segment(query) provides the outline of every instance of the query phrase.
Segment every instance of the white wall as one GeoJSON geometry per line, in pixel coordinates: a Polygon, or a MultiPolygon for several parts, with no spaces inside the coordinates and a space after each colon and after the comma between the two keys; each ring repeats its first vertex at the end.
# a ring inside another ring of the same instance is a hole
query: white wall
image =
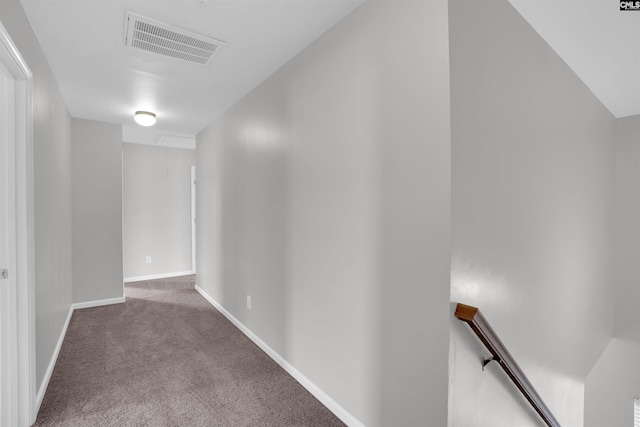
{"type": "Polygon", "coordinates": [[[192,271],[191,238],[191,166],[195,164],[195,150],[151,146],[125,143],[123,153],[123,201],[124,277],[129,278],[185,272],[192,271]],[[146,264],[146,256],[151,256],[152,263],[146,264]]]}
{"type": "Polygon", "coordinates": [[[72,171],[73,193],[73,301],[77,303],[123,297],[122,215],[122,143],[121,126],[107,123],[72,118],[72,171]]]}
{"type": "Polygon", "coordinates": [[[35,291],[36,323],[36,389],[40,388],[67,316],[72,300],[71,165],[70,118],[50,68],[21,5],[18,0],[1,0],[0,5],[0,19],[33,73],[34,95],[34,183],[35,223],[35,291]]]}
{"type": "MultiPolygon", "coordinates": [[[[582,426],[584,380],[607,344],[613,332],[611,249],[614,169],[614,118],[507,1],[450,1],[450,35],[452,130],[452,233],[451,300],[479,307],[563,426],[582,426]]],[[[483,373],[480,360],[488,353],[465,325],[451,316],[450,426],[540,426],[540,419],[495,363],[483,373]]]]}
{"type": "Polygon", "coordinates": [[[447,11],[446,2],[368,2],[344,19],[197,136],[198,206],[198,285],[349,412],[366,425],[427,426],[446,425],[449,268],[449,167],[450,161],[447,11]],[[246,294],[252,295],[253,310],[245,309],[246,294]]]}

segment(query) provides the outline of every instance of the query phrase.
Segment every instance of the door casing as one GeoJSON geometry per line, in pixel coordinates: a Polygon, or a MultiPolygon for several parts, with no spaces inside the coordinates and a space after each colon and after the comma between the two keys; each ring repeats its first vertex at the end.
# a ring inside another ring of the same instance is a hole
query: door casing
{"type": "Polygon", "coordinates": [[[7,338],[13,341],[15,356],[7,359],[16,375],[7,375],[3,380],[8,380],[7,388],[16,392],[8,399],[7,416],[12,420],[17,420],[17,426],[28,426],[34,423],[37,415],[35,373],[35,289],[34,208],[33,155],[33,109],[32,105],[33,83],[33,75],[2,23],[0,21],[0,60],[15,95],[8,105],[9,114],[4,114],[6,123],[0,125],[11,130],[8,134],[8,151],[13,154],[6,159],[12,164],[8,169],[8,185],[11,195],[10,216],[15,219],[15,242],[9,241],[10,249],[15,258],[15,271],[9,271],[12,281],[14,298],[8,302],[15,308],[7,311],[6,326],[10,331],[7,338]]]}

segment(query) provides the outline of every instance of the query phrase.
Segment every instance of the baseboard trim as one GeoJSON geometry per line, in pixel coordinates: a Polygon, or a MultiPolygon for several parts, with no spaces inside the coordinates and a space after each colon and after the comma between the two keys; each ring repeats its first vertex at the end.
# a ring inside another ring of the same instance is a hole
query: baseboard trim
{"type": "Polygon", "coordinates": [[[233,324],[297,381],[342,421],[350,427],[363,427],[365,426],[310,380],[299,371],[285,359],[263,341],[202,289],[197,284],[195,286],[196,291],[215,308],[219,311],[233,324]]]}
{"type": "Polygon", "coordinates": [[[190,275],[195,273],[192,271],[181,271],[183,272],[178,272],[159,274],[154,275],[142,276],[124,278],[124,283],[134,282],[139,281],[159,279],[176,277],[190,275]]]}
{"type": "Polygon", "coordinates": [[[103,306],[124,303],[126,298],[125,297],[119,297],[107,299],[99,300],[71,304],[74,311],[75,310],[103,306]]]}
{"type": "Polygon", "coordinates": [[[125,303],[125,296],[121,297],[92,301],[81,303],[76,303],[71,305],[66,319],[57,343],[37,394],[35,412],[37,417],[47,389],[61,349],[73,312],[78,309],[102,306],[121,303],[125,303]]]}
{"type": "Polygon", "coordinates": [[[51,359],[36,397],[36,406],[35,410],[36,416],[40,409],[44,396],[52,375],[56,363],[68,328],[74,310],[73,305],[71,305],[59,338],[55,348],[51,359]]]}

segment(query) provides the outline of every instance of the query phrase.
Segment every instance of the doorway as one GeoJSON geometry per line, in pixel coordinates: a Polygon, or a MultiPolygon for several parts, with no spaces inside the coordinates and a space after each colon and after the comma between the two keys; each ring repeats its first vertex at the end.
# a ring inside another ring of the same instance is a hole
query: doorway
{"type": "Polygon", "coordinates": [[[196,274],[196,166],[191,166],[191,239],[192,269],[192,274],[196,274]]]}
{"type": "Polygon", "coordinates": [[[25,426],[31,425],[35,420],[35,324],[33,218],[33,179],[32,108],[32,74],[2,24],[0,22],[0,425],[25,426]]]}
{"type": "Polygon", "coordinates": [[[17,380],[15,367],[17,363],[17,322],[16,309],[17,305],[15,273],[16,269],[15,248],[16,244],[15,223],[15,194],[13,185],[15,156],[12,143],[14,130],[12,114],[15,101],[15,82],[4,65],[0,63],[0,273],[0,382],[1,386],[0,395],[0,425],[17,425],[17,412],[12,410],[13,405],[12,398],[17,395],[17,380]]]}

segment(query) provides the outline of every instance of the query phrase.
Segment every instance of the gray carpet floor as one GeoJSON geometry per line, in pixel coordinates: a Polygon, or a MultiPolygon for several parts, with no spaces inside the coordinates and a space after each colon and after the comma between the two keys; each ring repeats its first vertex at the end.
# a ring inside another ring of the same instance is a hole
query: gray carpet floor
{"type": "Polygon", "coordinates": [[[131,283],[126,285],[126,303],[115,305],[78,310],[74,313],[35,425],[40,426],[341,426],[345,425],[198,294],[194,289],[195,275],[175,278],[131,283]]]}

